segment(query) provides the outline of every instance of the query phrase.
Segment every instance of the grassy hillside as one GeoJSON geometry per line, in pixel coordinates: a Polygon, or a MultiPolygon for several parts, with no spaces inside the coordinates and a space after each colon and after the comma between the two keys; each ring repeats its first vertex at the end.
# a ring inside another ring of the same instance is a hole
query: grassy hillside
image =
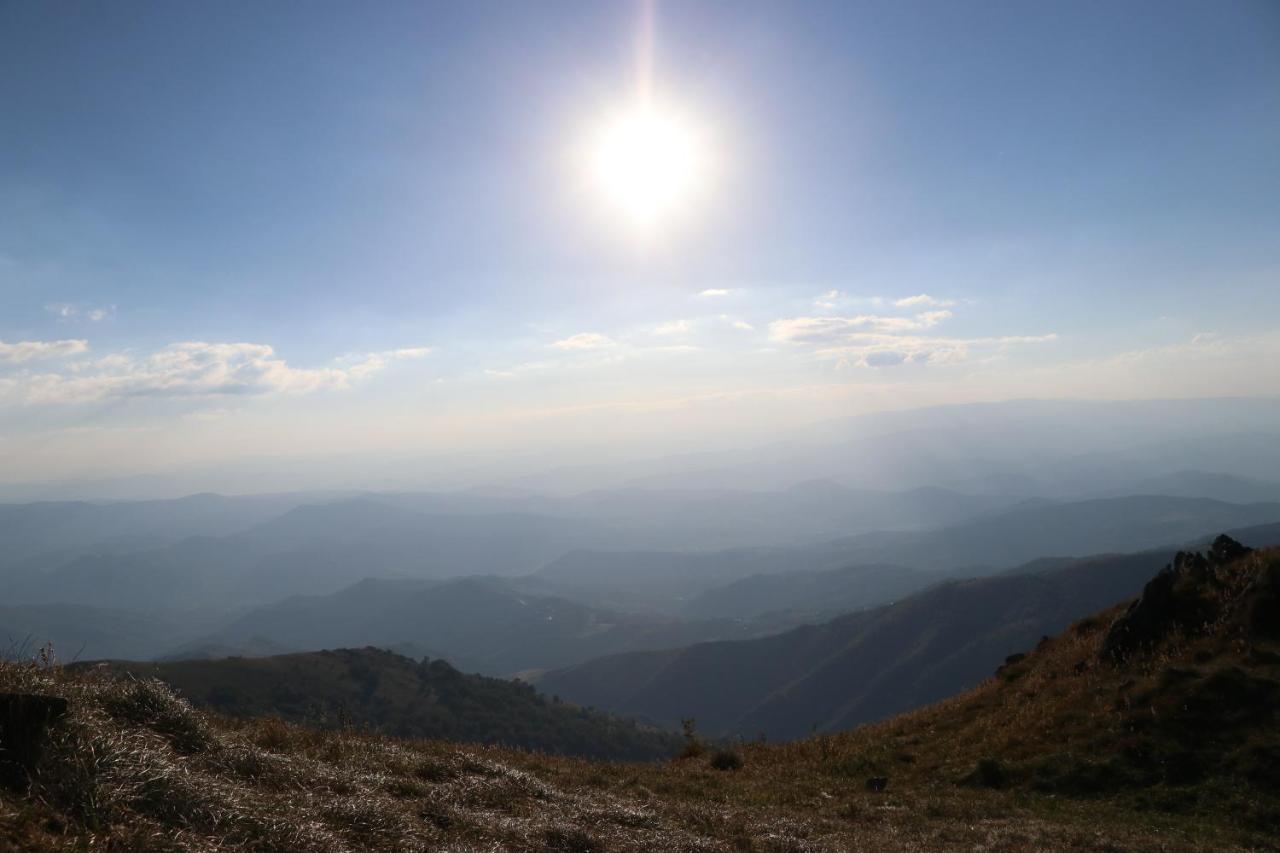
{"type": "Polygon", "coordinates": [[[193,703],[221,713],[244,717],[273,716],[322,728],[360,728],[403,737],[419,737],[508,745],[547,752],[610,759],[643,760],[671,757],[680,747],[679,737],[600,713],[548,700],[524,683],[463,674],[443,660],[417,661],[383,650],[366,647],[265,657],[147,663],[115,662],[88,664],[83,667],[136,677],[160,679],[193,703]]]}
{"type": "Polygon", "coordinates": [[[966,694],[884,723],[783,745],[742,744],[731,757],[711,753],[655,764],[608,764],[525,752],[293,727],[273,720],[232,721],[193,711],[161,686],[11,664],[0,665],[0,689],[65,696],[71,704],[26,783],[0,791],[0,847],[26,851],[92,847],[137,850],[453,850],[590,851],[617,850],[795,851],[980,849],[1003,850],[1238,850],[1275,848],[1280,815],[1278,698],[1280,686],[1280,551],[1201,562],[1184,558],[1133,607],[1118,607],[1078,623],[966,694]],[[868,790],[868,777],[885,779],[884,791],[868,790]]]}

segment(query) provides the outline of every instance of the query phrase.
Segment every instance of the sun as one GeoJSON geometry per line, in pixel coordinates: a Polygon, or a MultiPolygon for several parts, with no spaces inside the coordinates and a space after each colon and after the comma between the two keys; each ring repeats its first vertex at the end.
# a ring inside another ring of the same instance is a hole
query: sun
{"type": "Polygon", "coordinates": [[[702,128],[689,117],[673,109],[643,102],[608,116],[596,129],[589,147],[589,165],[591,182],[603,202],[633,227],[647,234],[692,213],[706,191],[711,178],[706,135],[702,128]]]}

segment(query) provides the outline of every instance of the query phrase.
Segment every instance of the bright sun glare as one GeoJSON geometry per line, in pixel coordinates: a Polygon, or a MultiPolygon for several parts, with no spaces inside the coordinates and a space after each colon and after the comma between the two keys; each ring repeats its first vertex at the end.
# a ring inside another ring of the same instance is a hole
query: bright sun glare
{"type": "Polygon", "coordinates": [[[606,203],[620,213],[632,226],[647,232],[668,224],[671,220],[689,213],[705,190],[710,177],[705,138],[699,127],[685,115],[647,103],[643,103],[612,116],[598,128],[591,149],[591,166],[593,183],[606,203]]]}

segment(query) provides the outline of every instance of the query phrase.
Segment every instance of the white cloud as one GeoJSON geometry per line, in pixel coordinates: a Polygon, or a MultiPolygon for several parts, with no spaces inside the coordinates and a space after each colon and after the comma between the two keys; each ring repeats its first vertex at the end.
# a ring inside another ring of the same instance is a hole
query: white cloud
{"type": "Polygon", "coordinates": [[[409,347],[370,353],[359,356],[349,356],[346,360],[346,371],[353,378],[360,379],[379,371],[388,366],[393,361],[409,360],[422,358],[430,355],[433,351],[431,347],[409,347]]]}
{"type": "Polygon", "coordinates": [[[731,316],[722,314],[718,319],[736,329],[744,331],[754,331],[755,327],[751,324],[741,319],[731,317],[731,316]]]}
{"type": "Polygon", "coordinates": [[[386,367],[391,361],[422,357],[431,349],[420,347],[372,353],[339,361],[333,366],[317,368],[294,368],[276,354],[270,345],[249,343],[180,342],[141,357],[128,353],[114,353],[97,360],[73,362],[63,372],[23,373],[0,380],[0,395],[15,395],[29,403],[81,403],[113,398],[252,396],[275,394],[303,394],[326,389],[342,389],[386,367]]]}
{"type": "Polygon", "coordinates": [[[1207,331],[1205,332],[1200,332],[1194,335],[1191,340],[1191,344],[1196,346],[1213,344],[1217,342],[1218,336],[1216,332],[1207,331]]]}
{"type": "Polygon", "coordinates": [[[930,328],[951,317],[951,311],[942,310],[921,313],[910,317],[905,317],[865,314],[845,317],[835,316],[786,318],[774,321],[770,324],[770,336],[774,341],[814,345],[832,345],[866,332],[904,332],[930,328]]]}
{"type": "Polygon", "coordinates": [[[927,294],[919,294],[898,299],[894,303],[895,306],[903,308],[912,308],[933,307],[942,308],[951,307],[956,304],[954,300],[939,299],[927,294]]]}
{"type": "Polygon", "coordinates": [[[12,343],[0,342],[0,363],[19,363],[39,359],[48,359],[63,358],[80,354],[88,351],[88,341],[80,339],[71,339],[67,340],[43,341],[23,341],[12,343]]]}
{"type": "Polygon", "coordinates": [[[723,297],[729,296],[732,292],[730,289],[716,288],[710,288],[702,291],[697,295],[708,298],[723,297]]]}
{"type": "Polygon", "coordinates": [[[687,334],[690,330],[691,326],[688,320],[673,320],[659,325],[652,330],[654,335],[667,336],[687,334]]]}
{"type": "Polygon", "coordinates": [[[589,350],[605,348],[614,345],[614,341],[606,336],[598,333],[590,332],[583,332],[551,343],[550,347],[566,350],[589,350]]]}
{"type": "Polygon", "coordinates": [[[922,311],[910,316],[876,315],[797,317],[774,320],[769,327],[770,338],[777,342],[811,349],[816,357],[836,361],[839,366],[888,367],[911,363],[939,364],[967,360],[975,349],[996,350],[1015,345],[1039,343],[1056,339],[1056,335],[970,338],[936,337],[918,334],[936,327],[953,316],[949,310],[922,311]]]}
{"type": "Polygon", "coordinates": [[[826,309],[835,308],[838,300],[843,296],[837,289],[832,289],[827,291],[814,300],[814,306],[826,309]]]}
{"type": "Polygon", "coordinates": [[[945,364],[966,361],[977,351],[992,352],[1015,346],[1045,343],[1058,339],[1053,333],[1036,336],[1001,336],[970,338],[951,338],[870,334],[860,335],[842,345],[829,347],[816,351],[816,356],[836,361],[838,367],[858,366],[863,367],[889,367],[904,364],[945,364]]]}
{"type": "Polygon", "coordinates": [[[69,322],[82,319],[90,322],[97,323],[114,317],[116,313],[116,305],[92,307],[74,303],[52,302],[44,306],[47,312],[54,315],[61,322],[69,322]]]}

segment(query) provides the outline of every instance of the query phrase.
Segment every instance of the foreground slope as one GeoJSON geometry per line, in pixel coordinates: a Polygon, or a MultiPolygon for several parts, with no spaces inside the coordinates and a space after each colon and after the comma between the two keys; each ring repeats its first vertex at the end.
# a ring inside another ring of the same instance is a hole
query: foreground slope
{"type": "Polygon", "coordinates": [[[692,749],[684,760],[650,764],[610,764],[499,749],[296,728],[271,720],[233,722],[193,711],[156,682],[132,682],[13,664],[0,664],[0,690],[66,696],[70,706],[26,779],[0,790],[0,847],[27,850],[97,847],[134,850],[455,850],[602,851],[606,850],[829,851],[856,849],[1142,850],[1255,849],[1274,847],[1280,818],[1277,707],[1280,684],[1280,552],[1241,554],[1222,542],[1207,561],[1186,557],[1145,589],[1141,602],[1086,619],[962,696],[885,723],[784,745],[743,744],[730,759],[692,749]],[[885,779],[884,791],[868,790],[867,777],[885,779]]]}

